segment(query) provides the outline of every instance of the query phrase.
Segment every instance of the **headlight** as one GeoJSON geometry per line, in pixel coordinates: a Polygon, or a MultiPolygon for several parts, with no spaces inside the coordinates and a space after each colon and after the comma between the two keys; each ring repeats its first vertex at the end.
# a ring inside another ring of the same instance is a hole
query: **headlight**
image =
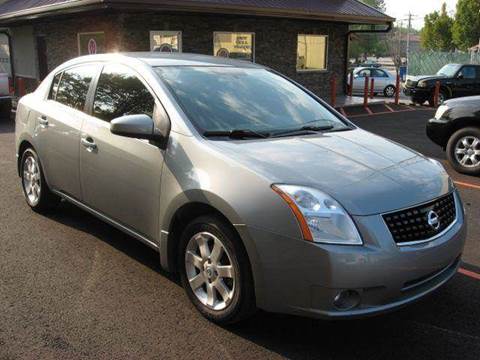
{"type": "Polygon", "coordinates": [[[290,185],[273,185],[272,189],[280,195],[287,203],[298,220],[304,239],[318,243],[348,245],[362,245],[363,243],[359,233],[352,219],[339,203],[327,194],[312,188],[290,185]]]}
{"type": "Polygon", "coordinates": [[[435,118],[438,120],[442,119],[443,117],[449,109],[450,108],[446,105],[441,105],[437,110],[436,115],[435,113],[435,118]]]}
{"type": "Polygon", "coordinates": [[[427,83],[423,81],[419,81],[421,82],[418,82],[417,86],[420,88],[425,88],[427,87],[427,83]]]}

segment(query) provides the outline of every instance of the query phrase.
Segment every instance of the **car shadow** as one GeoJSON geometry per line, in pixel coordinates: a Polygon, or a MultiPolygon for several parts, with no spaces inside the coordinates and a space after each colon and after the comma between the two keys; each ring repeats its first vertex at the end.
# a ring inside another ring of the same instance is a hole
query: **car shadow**
{"type": "Polygon", "coordinates": [[[62,201],[54,212],[50,212],[43,215],[50,219],[72,228],[91,235],[139,262],[154,271],[180,285],[176,275],[165,271],[161,268],[158,252],[145,245],[136,239],[130,236],[74,205],[66,201],[62,201]]]}
{"type": "MultiPolygon", "coordinates": [[[[478,323],[480,316],[480,282],[458,273],[453,280],[440,290],[421,301],[397,312],[367,319],[342,321],[330,321],[275,314],[259,311],[251,318],[239,324],[219,327],[212,324],[208,325],[240,337],[279,355],[293,359],[315,359],[319,358],[352,359],[437,359],[451,358],[477,359],[480,348],[480,327],[478,323]]],[[[92,235],[180,286],[177,277],[162,270],[160,266],[158,253],[138,241],[71,204],[62,201],[59,209],[54,213],[47,215],[50,219],[92,235]]]]}
{"type": "Polygon", "coordinates": [[[10,119],[0,118],[0,134],[14,133],[15,131],[15,122],[10,119]]]}

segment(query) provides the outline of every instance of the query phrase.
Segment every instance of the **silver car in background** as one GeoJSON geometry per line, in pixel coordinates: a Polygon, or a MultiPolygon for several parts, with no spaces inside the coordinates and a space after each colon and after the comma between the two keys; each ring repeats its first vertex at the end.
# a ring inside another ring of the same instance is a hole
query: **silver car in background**
{"type": "Polygon", "coordinates": [[[16,119],[16,148],[19,172],[27,204],[36,211],[52,211],[61,199],[71,202],[157,250],[163,269],[178,273],[189,298],[203,315],[216,323],[231,323],[245,318],[257,309],[322,318],[351,318],[386,312],[423,297],[447,282],[457,271],[464,244],[466,228],[462,203],[453,183],[440,163],[356,127],[312,93],[274,71],[255,64],[199,55],[151,53],[133,53],[89,56],[72,60],[55,69],[35,92],[20,99],[16,119]]]}
{"type": "MultiPolygon", "coordinates": [[[[368,90],[370,95],[371,87],[371,79],[375,80],[374,81],[374,95],[382,94],[385,97],[394,97],[396,90],[396,77],[387,70],[386,69],[371,67],[358,67],[353,70],[353,86],[352,91],[353,95],[363,95],[365,87],[365,78],[368,77],[369,79],[368,90]]],[[[347,83],[351,80],[348,78],[347,83]]]]}

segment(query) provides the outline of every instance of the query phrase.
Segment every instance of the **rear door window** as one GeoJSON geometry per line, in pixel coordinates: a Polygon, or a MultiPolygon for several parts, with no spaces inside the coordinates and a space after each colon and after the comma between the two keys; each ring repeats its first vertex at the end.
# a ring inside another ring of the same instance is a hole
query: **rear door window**
{"type": "Polygon", "coordinates": [[[151,93],[137,76],[134,71],[124,65],[116,64],[111,64],[105,66],[99,78],[93,104],[93,115],[102,120],[109,122],[114,119],[125,115],[144,114],[153,117],[155,101],[151,93]]]}
{"type": "Polygon", "coordinates": [[[56,101],[75,109],[84,111],[88,91],[92,80],[98,70],[98,65],[92,64],[88,64],[75,67],[65,71],[62,76],[56,94],[56,101]]]}
{"type": "Polygon", "coordinates": [[[382,70],[377,69],[373,69],[372,72],[372,76],[377,77],[388,77],[388,75],[382,70]]]}

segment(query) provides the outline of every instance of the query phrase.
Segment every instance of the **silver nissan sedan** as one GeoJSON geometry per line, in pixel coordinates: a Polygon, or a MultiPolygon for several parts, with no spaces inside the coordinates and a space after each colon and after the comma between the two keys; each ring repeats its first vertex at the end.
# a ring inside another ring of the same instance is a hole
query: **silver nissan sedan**
{"type": "Polygon", "coordinates": [[[463,249],[466,229],[463,207],[456,187],[440,164],[398,144],[361,130],[304,87],[268,68],[250,63],[198,55],[151,53],[92,55],[71,60],[55,69],[33,93],[21,98],[16,115],[16,147],[19,174],[27,204],[36,212],[52,211],[63,198],[157,250],[162,268],[179,274],[189,299],[206,318],[217,323],[231,323],[246,318],[257,309],[322,318],[351,318],[383,313],[416,301],[444,284],[455,275],[463,249]]]}

